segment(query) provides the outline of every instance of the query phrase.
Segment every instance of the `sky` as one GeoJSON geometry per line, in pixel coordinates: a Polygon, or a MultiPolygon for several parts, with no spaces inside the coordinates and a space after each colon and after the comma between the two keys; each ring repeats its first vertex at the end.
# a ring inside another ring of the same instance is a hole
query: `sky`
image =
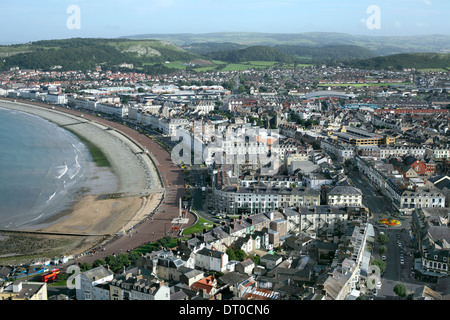
{"type": "Polygon", "coordinates": [[[277,33],[329,32],[337,32],[355,35],[390,36],[450,34],[450,1],[445,0],[214,0],[31,0],[0,0],[0,44],[21,43],[32,41],[82,37],[110,38],[142,34],[169,33],[252,32],[277,33]]]}

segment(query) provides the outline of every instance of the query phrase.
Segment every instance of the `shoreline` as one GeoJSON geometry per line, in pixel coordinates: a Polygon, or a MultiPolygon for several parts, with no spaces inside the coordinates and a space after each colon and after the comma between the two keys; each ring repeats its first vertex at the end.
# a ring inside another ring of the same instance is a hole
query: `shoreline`
{"type": "Polygon", "coordinates": [[[70,132],[75,135],[85,144],[85,140],[89,141],[103,153],[110,166],[97,166],[93,161],[93,167],[88,172],[97,176],[88,177],[88,183],[98,183],[92,188],[86,185],[86,190],[79,190],[80,196],[67,208],[39,222],[31,228],[25,228],[28,230],[44,232],[73,233],[81,236],[85,234],[99,234],[99,238],[91,237],[82,239],[81,243],[66,254],[78,254],[99,245],[101,241],[105,241],[104,235],[109,234],[110,238],[123,231],[128,230],[143,220],[159,205],[164,193],[158,170],[151,160],[145,155],[137,144],[124,134],[116,131],[99,123],[59,111],[45,108],[22,101],[14,102],[0,99],[0,106],[11,109],[35,115],[52,122],[63,128],[70,125],[70,132]],[[117,184],[116,192],[111,192],[111,187],[106,193],[100,191],[113,179],[112,175],[116,176],[117,184]]]}

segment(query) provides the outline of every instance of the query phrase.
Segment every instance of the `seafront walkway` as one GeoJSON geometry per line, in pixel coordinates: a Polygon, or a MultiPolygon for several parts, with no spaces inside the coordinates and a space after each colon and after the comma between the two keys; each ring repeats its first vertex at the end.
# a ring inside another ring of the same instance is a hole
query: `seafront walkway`
{"type": "MultiPolygon", "coordinates": [[[[84,112],[67,108],[42,103],[23,100],[16,100],[18,102],[54,110],[80,117],[80,121],[83,119],[104,125],[123,134],[140,146],[147,150],[150,157],[157,171],[164,190],[164,196],[162,201],[152,214],[147,216],[144,221],[135,221],[136,226],[124,233],[117,234],[113,240],[100,248],[95,248],[95,254],[90,254],[76,260],[75,262],[86,262],[91,263],[97,259],[103,259],[110,254],[117,254],[131,250],[143,245],[157,240],[167,235],[176,237],[177,233],[172,230],[172,221],[179,216],[179,198],[184,196],[185,192],[185,178],[182,169],[172,161],[170,153],[157,143],[147,136],[127,126],[84,112]]],[[[183,228],[190,226],[196,221],[194,215],[188,215],[189,221],[183,228]]],[[[16,99],[1,98],[0,99],[11,102],[16,99]]]]}

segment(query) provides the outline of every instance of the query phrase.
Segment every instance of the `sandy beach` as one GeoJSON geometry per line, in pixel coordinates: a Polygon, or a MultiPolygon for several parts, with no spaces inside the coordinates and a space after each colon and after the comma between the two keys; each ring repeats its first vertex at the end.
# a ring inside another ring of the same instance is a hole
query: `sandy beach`
{"type": "Polygon", "coordinates": [[[79,200],[72,207],[49,218],[29,230],[66,234],[90,235],[81,241],[75,237],[73,237],[79,245],[73,246],[68,254],[75,254],[87,250],[105,240],[105,236],[112,235],[131,228],[151,213],[159,204],[163,196],[163,189],[157,171],[150,158],[137,143],[116,130],[86,119],[61,112],[29,105],[19,101],[14,103],[0,100],[0,106],[35,115],[55,123],[62,127],[68,127],[74,133],[82,136],[100,148],[107,157],[111,164],[111,168],[93,168],[93,174],[97,175],[86,188],[79,200]],[[111,185],[114,185],[113,191],[111,185]]]}

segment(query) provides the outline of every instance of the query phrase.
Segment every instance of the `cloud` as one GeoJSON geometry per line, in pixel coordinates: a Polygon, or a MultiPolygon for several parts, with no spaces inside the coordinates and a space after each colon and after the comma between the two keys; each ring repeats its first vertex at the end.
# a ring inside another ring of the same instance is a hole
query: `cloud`
{"type": "Polygon", "coordinates": [[[432,5],[431,1],[429,0],[424,0],[424,3],[430,6],[431,5],[432,5]]]}

